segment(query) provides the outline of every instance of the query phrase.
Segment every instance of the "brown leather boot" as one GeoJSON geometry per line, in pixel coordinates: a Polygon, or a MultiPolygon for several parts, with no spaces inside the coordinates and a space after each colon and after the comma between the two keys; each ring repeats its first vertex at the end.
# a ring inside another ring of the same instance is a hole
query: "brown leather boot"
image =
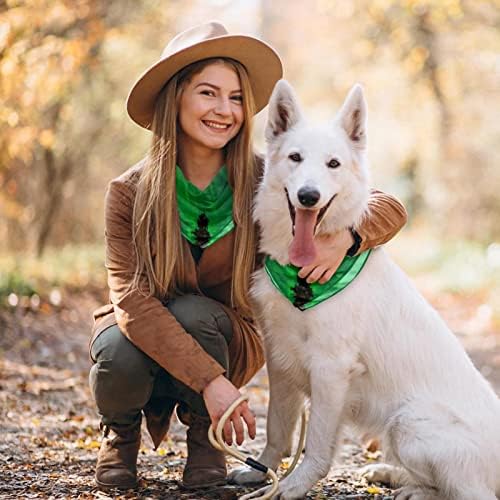
{"type": "Polygon", "coordinates": [[[124,426],[118,425],[108,426],[104,426],[104,437],[98,455],[95,476],[97,486],[102,489],[118,488],[123,489],[129,489],[137,486],[137,468],[136,463],[141,440],[141,422],[124,426]],[[114,435],[109,437],[110,430],[114,435]]]}
{"type": "Polygon", "coordinates": [[[198,416],[190,412],[189,416],[182,414],[182,422],[188,422],[187,439],[188,456],[186,465],[183,472],[183,487],[189,489],[203,488],[217,486],[226,484],[226,477],[227,473],[224,453],[214,448],[210,443],[208,439],[208,431],[210,424],[210,418],[198,416]]]}

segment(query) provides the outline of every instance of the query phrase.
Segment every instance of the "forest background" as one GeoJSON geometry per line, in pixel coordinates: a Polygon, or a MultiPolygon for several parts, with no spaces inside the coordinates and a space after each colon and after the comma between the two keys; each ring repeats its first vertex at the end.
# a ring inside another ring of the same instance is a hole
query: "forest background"
{"type": "MultiPolygon", "coordinates": [[[[500,0],[112,0],[0,0],[0,429],[0,498],[103,498],[93,487],[95,458],[100,439],[96,412],[88,388],[87,377],[90,364],[87,351],[93,309],[107,300],[104,254],[103,201],[108,182],[146,155],[151,135],[131,122],[126,113],[125,102],[130,87],[143,70],[158,59],[166,43],[179,31],[214,18],[221,21],[232,31],[259,36],[275,47],[283,59],[286,77],[296,89],[309,116],[319,120],[331,118],[355,81],[364,85],[369,109],[369,155],[374,186],[400,197],[409,211],[409,223],[386,247],[457,334],[481,371],[500,393],[500,98],[500,0]]],[[[144,479],[141,494],[153,498],[184,498],[177,485],[186,455],[183,430],[177,422],[165,446],[154,452],[150,444],[141,449],[140,462],[144,479]]],[[[378,495],[344,469],[341,479],[329,475],[308,498],[331,498],[334,493],[378,495]]],[[[260,434],[248,451],[257,452],[264,441],[267,383],[263,370],[248,387],[260,434]]],[[[362,464],[381,457],[345,444],[342,463],[362,464]]],[[[255,120],[256,146],[263,152],[266,109],[255,120]]],[[[220,498],[219,491],[204,498],[220,498]]]]}

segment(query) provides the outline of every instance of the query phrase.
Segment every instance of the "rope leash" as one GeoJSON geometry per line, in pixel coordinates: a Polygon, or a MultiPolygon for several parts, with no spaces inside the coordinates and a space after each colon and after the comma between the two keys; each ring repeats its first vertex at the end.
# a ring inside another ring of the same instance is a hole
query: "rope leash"
{"type": "MultiPolygon", "coordinates": [[[[248,401],[248,396],[241,396],[230,405],[219,421],[215,433],[211,424],[209,428],[208,437],[210,442],[215,448],[228,454],[256,470],[265,473],[272,481],[271,489],[267,492],[263,493],[268,489],[267,485],[253,492],[240,497],[240,500],[247,500],[251,499],[258,500],[265,500],[269,499],[277,492],[279,485],[279,480],[276,473],[271,469],[251,457],[244,454],[235,448],[226,444],[222,436],[224,425],[235,409],[238,406],[244,401],[248,401]],[[262,496],[257,496],[263,494],[262,496]]],[[[304,409],[302,413],[300,435],[297,449],[292,463],[282,478],[282,479],[289,475],[295,468],[300,458],[304,444],[306,429],[306,414],[304,409]]]]}

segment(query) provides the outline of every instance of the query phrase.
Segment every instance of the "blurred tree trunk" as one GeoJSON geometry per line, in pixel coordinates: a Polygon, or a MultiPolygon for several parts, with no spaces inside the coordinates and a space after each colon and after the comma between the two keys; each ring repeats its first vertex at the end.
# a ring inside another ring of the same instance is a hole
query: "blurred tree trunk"
{"type": "Polygon", "coordinates": [[[422,76],[428,80],[431,89],[438,108],[441,157],[445,162],[449,153],[450,135],[452,127],[452,112],[447,102],[438,71],[441,64],[439,53],[439,43],[438,36],[433,25],[430,21],[430,10],[427,8],[421,10],[416,16],[415,30],[414,34],[416,45],[422,47],[426,50],[427,54],[422,70],[422,76]]]}
{"type": "Polygon", "coordinates": [[[53,151],[49,149],[43,149],[43,156],[44,158],[43,163],[45,170],[45,177],[43,187],[46,200],[40,214],[37,230],[35,251],[38,257],[42,256],[49,238],[54,221],[60,209],[63,197],[63,191],[67,181],[71,176],[73,169],[73,163],[69,158],[65,157],[58,161],[53,151]]]}
{"type": "Polygon", "coordinates": [[[423,206],[422,191],[418,174],[419,166],[418,154],[414,152],[407,157],[407,159],[401,164],[401,176],[404,181],[406,194],[405,199],[405,204],[409,218],[408,223],[411,224],[414,217],[421,212],[423,206]]]}
{"type": "MultiPolygon", "coordinates": [[[[41,152],[38,163],[43,170],[43,176],[38,197],[37,209],[38,213],[34,222],[35,238],[35,251],[37,256],[41,257],[50,239],[51,234],[63,202],[64,190],[67,184],[75,175],[75,168],[83,169],[87,166],[90,147],[95,142],[102,131],[101,127],[96,127],[88,131],[83,143],[77,144],[66,144],[56,152],[52,148],[40,146],[41,152]]],[[[63,97],[52,107],[51,112],[47,113],[48,117],[47,128],[56,131],[61,129],[61,113],[66,99],[63,97]]],[[[85,65],[81,70],[85,82],[90,82],[92,75],[85,65]]],[[[100,42],[93,47],[94,57],[98,56],[101,45],[100,42]]]]}

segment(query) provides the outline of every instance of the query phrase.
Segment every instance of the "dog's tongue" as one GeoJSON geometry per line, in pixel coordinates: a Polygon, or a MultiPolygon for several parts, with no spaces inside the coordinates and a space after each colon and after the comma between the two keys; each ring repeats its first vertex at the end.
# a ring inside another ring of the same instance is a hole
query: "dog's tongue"
{"type": "Polygon", "coordinates": [[[303,267],[310,264],[316,258],[316,249],[314,243],[314,233],[316,221],[318,214],[318,210],[310,210],[296,209],[294,238],[289,248],[289,257],[292,264],[298,267],[303,267]]]}

